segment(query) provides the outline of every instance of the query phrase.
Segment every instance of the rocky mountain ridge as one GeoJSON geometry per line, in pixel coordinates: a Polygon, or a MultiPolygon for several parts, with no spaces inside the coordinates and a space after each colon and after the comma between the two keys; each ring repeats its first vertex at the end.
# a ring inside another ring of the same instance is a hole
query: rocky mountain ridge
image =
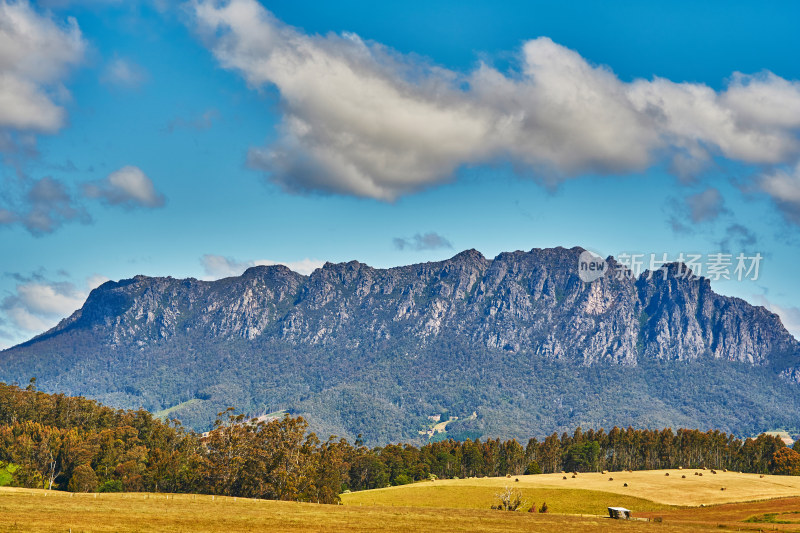
{"type": "Polygon", "coordinates": [[[361,340],[345,338],[355,328],[374,341],[405,335],[415,337],[420,343],[430,342],[444,330],[492,348],[531,353],[553,359],[580,359],[585,365],[601,361],[634,365],[640,357],[682,360],[709,357],[755,364],[768,363],[772,354],[800,354],[800,343],[785,331],[777,315],[747,302],[714,293],[706,277],[695,280],[668,275],[644,273],[636,279],[629,275],[619,279],[610,274],[588,284],[577,277],[577,258],[582,248],[503,253],[491,261],[472,249],[445,261],[380,270],[355,261],[339,264],[327,263],[307,277],[279,265],[252,267],[239,277],[210,282],[141,276],[105,284],[91,293],[83,308],[58,325],[48,336],[74,328],[102,328],[109,334],[109,344],[160,341],[174,337],[180,330],[208,337],[253,339],[267,335],[295,345],[343,342],[356,347],[361,340]]]}

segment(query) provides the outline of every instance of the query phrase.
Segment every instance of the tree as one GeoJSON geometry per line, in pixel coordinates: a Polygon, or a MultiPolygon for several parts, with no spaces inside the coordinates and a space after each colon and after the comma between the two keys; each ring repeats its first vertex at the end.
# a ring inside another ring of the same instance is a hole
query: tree
{"type": "Polygon", "coordinates": [[[516,511],[524,504],[521,491],[517,489],[506,486],[502,492],[496,494],[495,497],[498,503],[492,507],[493,509],[509,511],[516,511]]]}
{"type": "Polygon", "coordinates": [[[385,487],[389,485],[389,477],[385,465],[376,457],[370,453],[357,456],[350,470],[350,488],[353,490],[360,490],[385,487]]]}
{"type": "Polygon", "coordinates": [[[800,475],[800,453],[799,453],[792,449],[785,447],[774,452],[770,466],[770,470],[773,474],[784,475],[800,475]]]}
{"type": "Polygon", "coordinates": [[[98,481],[95,471],[88,465],[83,464],[77,467],[73,472],[68,485],[68,490],[72,492],[92,492],[98,487],[98,481]]]}
{"type": "Polygon", "coordinates": [[[531,461],[527,466],[525,470],[524,474],[528,475],[535,474],[539,474],[543,473],[537,461],[531,461]]]}
{"type": "Polygon", "coordinates": [[[578,444],[574,444],[569,447],[565,455],[564,462],[564,469],[571,471],[588,471],[595,470],[600,450],[599,444],[595,441],[578,444]]]}

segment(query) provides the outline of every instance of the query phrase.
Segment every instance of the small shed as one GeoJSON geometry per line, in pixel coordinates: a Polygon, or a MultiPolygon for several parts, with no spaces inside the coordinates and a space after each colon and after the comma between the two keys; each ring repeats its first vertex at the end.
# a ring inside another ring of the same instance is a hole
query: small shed
{"type": "Polygon", "coordinates": [[[626,520],[631,518],[631,510],[621,507],[608,507],[609,517],[613,519],[624,519],[626,520]]]}

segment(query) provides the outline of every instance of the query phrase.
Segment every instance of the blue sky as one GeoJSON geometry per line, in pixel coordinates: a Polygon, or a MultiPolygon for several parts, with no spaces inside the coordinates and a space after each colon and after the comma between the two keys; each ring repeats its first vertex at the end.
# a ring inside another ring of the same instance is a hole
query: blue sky
{"type": "Polygon", "coordinates": [[[773,309],[796,336],[800,334],[800,290],[796,279],[800,225],[800,38],[800,4],[793,2],[569,2],[337,2],[275,1],[45,0],[38,2],[0,0],[0,238],[5,253],[0,268],[0,348],[26,340],[74,311],[97,283],[139,274],[210,279],[240,273],[247,265],[283,262],[305,274],[325,261],[358,260],[379,267],[442,259],[472,247],[491,257],[501,252],[538,247],[581,245],[604,255],[682,253],[763,255],[758,280],[713,280],[714,289],[773,309]]]}

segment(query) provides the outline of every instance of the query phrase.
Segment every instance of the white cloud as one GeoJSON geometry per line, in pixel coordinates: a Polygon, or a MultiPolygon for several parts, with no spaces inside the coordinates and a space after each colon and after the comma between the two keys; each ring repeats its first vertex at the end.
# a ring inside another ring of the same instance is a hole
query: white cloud
{"type": "Polygon", "coordinates": [[[748,228],[739,223],[735,223],[728,226],[723,237],[718,243],[718,250],[731,252],[734,245],[739,247],[739,250],[746,251],[752,250],[758,241],[756,234],[748,228]]]}
{"type": "Polygon", "coordinates": [[[738,120],[752,125],[779,128],[800,128],[800,81],[788,81],[769,72],[764,72],[758,75],[748,76],[737,72],[733,74],[733,79],[727,90],[723,95],[724,105],[735,111],[738,120]]]}
{"type": "Polygon", "coordinates": [[[197,117],[186,119],[182,117],[177,117],[171,120],[167,125],[167,131],[171,133],[177,129],[184,128],[196,130],[200,131],[210,129],[212,126],[214,121],[220,118],[220,114],[218,110],[212,108],[205,111],[197,117]]]}
{"type": "Polygon", "coordinates": [[[162,207],[165,203],[165,198],[161,193],[157,192],[151,179],[139,168],[135,166],[125,166],[110,174],[106,179],[84,185],[84,192],[88,197],[101,199],[111,205],[120,205],[127,208],[141,207],[152,208],[162,207]]]}
{"type": "Polygon", "coordinates": [[[710,188],[696,194],[687,197],[686,202],[691,220],[696,223],[714,220],[725,210],[723,197],[717,188],[710,188]]]}
{"type": "Polygon", "coordinates": [[[0,225],[21,225],[32,234],[38,236],[55,231],[59,227],[66,222],[78,220],[84,222],[89,222],[90,218],[84,209],[75,204],[69,189],[61,182],[51,177],[46,177],[36,180],[25,179],[19,184],[23,188],[21,201],[16,205],[5,207],[0,206],[0,225]]]}
{"type": "Polygon", "coordinates": [[[79,308],[85,299],[85,294],[76,290],[71,283],[52,283],[48,284],[38,283],[29,283],[17,286],[17,301],[26,311],[39,316],[56,315],[63,316],[79,308]]]}
{"type": "Polygon", "coordinates": [[[55,9],[61,9],[78,6],[87,7],[99,7],[111,5],[121,5],[124,0],[39,0],[40,4],[45,7],[55,9]]]}
{"type": "MultiPolygon", "coordinates": [[[[796,156],[800,151],[800,143],[794,131],[800,124],[777,125],[771,116],[772,110],[755,104],[746,109],[742,105],[749,100],[742,84],[746,76],[738,75],[727,90],[719,93],[702,84],[678,83],[659,78],[650,81],[638,80],[629,85],[628,95],[639,111],[652,117],[653,125],[659,133],[665,147],[678,151],[681,156],[693,158],[707,157],[709,152],[749,163],[782,163],[796,156]]],[[[800,105],[800,90],[796,90],[787,100],[793,99],[800,105]]],[[[785,81],[773,74],[771,79],[785,81]]]]}
{"type": "Polygon", "coordinates": [[[38,0],[38,4],[43,7],[58,10],[63,9],[80,8],[96,10],[101,10],[105,8],[130,7],[138,8],[139,5],[149,5],[162,13],[180,3],[173,0],[38,0]]]}
{"type": "Polygon", "coordinates": [[[49,281],[40,272],[29,277],[13,274],[18,281],[14,291],[0,301],[0,338],[9,342],[0,342],[0,349],[29,339],[52,328],[83,305],[90,291],[109,279],[105,276],[94,274],[85,279],[83,283],[77,285],[67,281],[49,281]]]}
{"type": "Polygon", "coordinates": [[[254,0],[196,0],[191,4],[197,29],[223,67],[240,73],[253,89],[273,84],[280,92],[284,113],[279,142],[249,150],[248,163],[290,192],[322,191],[388,200],[453,179],[459,167],[508,160],[521,171],[553,184],[586,172],[611,173],[637,172],[669,159],[673,170],[684,177],[700,173],[713,156],[721,156],[748,163],[783,164],[800,157],[800,85],[767,72],[750,77],[736,72],[725,90],[718,92],[702,84],[673,82],[662,78],[624,82],[606,67],[592,65],[577,53],[542,37],[526,42],[520,51],[518,73],[507,74],[483,63],[471,73],[459,74],[392,51],[377,43],[369,43],[352,34],[308,35],[281,22],[254,0]]]}
{"type": "Polygon", "coordinates": [[[424,234],[417,233],[411,238],[404,238],[398,237],[393,239],[393,243],[396,248],[400,250],[409,249],[419,251],[440,249],[453,247],[450,241],[446,238],[435,232],[428,232],[424,234]]]}
{"type": "Polygon", "coordinates": [[[63,125],[66,115],[64,109],[56,105],[47,95],[42,93],[40,89],[35,83],[4,72],[0,72],[0,125],[14,129],[50,132],[56,131],[63,125]]]}
{"type": "Polygon", "coordinates": [[[108,281],[110,281],[110,278],[99,274],[93,274],[87,278],[86,283],[88,290],[92,290],[98,287],[108,281]]]}
{"type": "Polygon", "coordinates": [[[756,304],[764,307],[770,311],[779,315],[784,326],[794,337],[800,340],[800,308],[791,306],[781,306],[771,302],[761,294],[755,297],[756,304]]]}
{"type": "Polygon", "coordinates": [[[70,282],[59,282],[49,281],[39,276],[34,276],[29,279],[21,279],[20,283],[16,285],[15,291],[0,302],[0,309],[6,318],[0,322],[13,327],[15,340],[20,341],[33,335],[41,333],[53,327],[62,319],[68,316],[83,305],[90,290],[97,286],[100,279],[107,282],[108,278],[95,274],[86,280],[81,288],[70,282]]]}
{"type": "Polygon", "coordinates": [[[304,275],[308,275],[318,268],[324,266],[324,261],[307,258],[298,261],[290,262],[285,262],[269,260],[257,260],[239,261],[235,259],[218,255],[210,254],[206,254],[201,259],[204,270],[209,279],[218,279],[226,277],[239,276],[248,268],[255,266],[260,266],[283,265],[294,271],[304,275]]]}
{"type": "Polygon", "coordinates": [[[453,89],[448,73],[408,63],[379,46],[370,46],[351,34],[323,38],[306,36],[278,22],[256,2],[236,1],[219,8],[210,3],[195,3],[197,21],[202,31],[208,35],[215,54],[224,67],[238,70],[253,87],[271,83],[279,87],[286,104],[282,140],[274,146],[251,150],[249,160],[252,166],[268,170],[273,181],[292,191],[321,190],[391,200],[399,195],[449,178],[459,165],[488,155],[489,148],[481,145],[491,133],[493,116],[453,89]],[[404,79],[404,73],[416,81],[404,79]]]}
{"type": "Polygon", "coordinates": [[[792,169],[776,169],[762,176],[760,183],[761,189],[770,196],[789,221],[800,226],[800,162],[792,169]]]}
{"type": "Polygon", "coordinates": [[[57,102],[67,92],[61,84],[69,69],[82,60],[86,45],[76,21],[71,17],[61,26],[48,16],[38,14],[27,1],[12,2],[0,0],[0,127],[51,133],[61,128],[67,115],[57,102]]]}
{"type": "Polygon", "coordinates": [[[149,77],[145,69],[131,60],[117,57],[110,61],[101,77],[102,82],[108,83],[122,87],[134,89],[139,87],[145,83],[149,77]]]}

